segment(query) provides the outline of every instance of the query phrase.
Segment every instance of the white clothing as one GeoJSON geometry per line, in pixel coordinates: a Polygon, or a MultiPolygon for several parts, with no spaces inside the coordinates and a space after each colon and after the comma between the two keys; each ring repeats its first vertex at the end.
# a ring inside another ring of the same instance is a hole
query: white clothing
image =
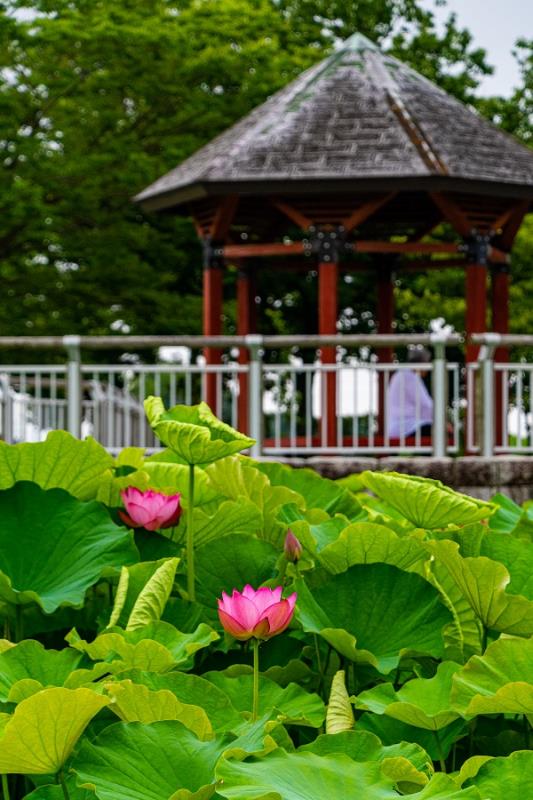
{"type": "Polygon", "coordinates": [[[433,421],[433,401],[420,375],[411,369],[402,369],[395,372],[389,382],[387,400],[387,433],[389,438],[400,438],[407,437],[413,434],[424,425],[431,425],[433,421]]]}

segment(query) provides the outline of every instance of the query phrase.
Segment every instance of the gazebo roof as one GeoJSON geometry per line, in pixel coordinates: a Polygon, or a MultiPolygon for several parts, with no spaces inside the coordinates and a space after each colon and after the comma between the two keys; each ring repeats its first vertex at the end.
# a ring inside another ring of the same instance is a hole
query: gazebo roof
{"type": "Polygon", "coordinates": [[[305,192],[320,183],[325,190],[381,187],[400,183],[407,188],[451,188],[463,191],[475,186],[477,191],[533,198],[533,152],[401,62],[381,52],[377,46],[358,33],[343,43],[333,54],[304,73],[218,137],[145,189],[135,199],[149,208],[167,208],[210,195],[279,192],[305,192]]]}

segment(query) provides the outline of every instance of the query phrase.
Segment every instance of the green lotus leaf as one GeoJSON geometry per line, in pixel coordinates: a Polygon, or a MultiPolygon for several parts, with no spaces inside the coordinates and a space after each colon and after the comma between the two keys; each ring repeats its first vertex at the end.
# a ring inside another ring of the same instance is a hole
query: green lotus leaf
{"type": "Polygon", "coordinates": [[[202,741],[213,737],[213,730],[208,717],[204,709],[197,706],[183,703],[168,689],[154,691],[141,684],[135,684],[128,679],[119,682],[106,684],[106,691],[113,701],[111,709],[123,722],[135,722],[150,723],[163,720],[178,720],[194,733],[202,741]]]}
{"type": "Polygon", "coordinates": [[[71,673],[81,663],[82,655],[73,649],[53,650],[48,650],[39,642],[32,640],[25,640],[0,654],[0,702],[6,702],[14,685],[24,680],[32,680],[38,682],[41,687],[48,686],[62,686],[71,673]]]}
{"type": "Polygon", "coordinates": [[[489,629],[521,636],[531,636],[533,632],[533,602],[519,596],[509,595],[505,591],[510,579],[509,573],[503,565],[485,557],[464,558],[459,554],[458,543],[446,540],[426,542],[425,546],[446,569],[484,626],[489,629]]]}
{"type": "Polygon", "coordinates": [[[468,725],[463,719],[457,719],[437,732],[409,725],[391,717],[365,712],[357,721],[357,730],[370,732],[380,739],[383,744],[388,747],[408,743],[417,745],[425,751],[435,763],[441,758],[447,758],[454,744],[468,734],[468,725]]]}
{"type": "Polygon", "coordinates": [[[477,615],[458,584],[445,566],[438,561],[434,561],[425,564],[425,577],[439,592],[443,602],[452,615],[452,621],[444,628],[443,633],[445,644],[445,652],[447,659],[460,663],[465,663],[472,655],[482,653],[481,631],[477,615]]]}
{"type": "Polygon", "coordinates": [[[330,516],[341,514],[347,517],[351,522],[359,518],[364,519],[366,515],[361,506],[352,493],[336,482],[320,476],[317,472],[311,469],[294,468],[277,462],[261,461],[263,462],[253,462],[256,468],[268,476],[271,485],[285,487],[302,496],[308,509],[322,509],[330,516]]]}
{"type": "Polygon", "coordinates": [[[7,699],[8,702],[17,704],[45,688],[45,686],[37,680],[28,678],[25,678],[17,681],[13,684],[9,692],[7,699]]]}
{"type": "Polygon", "coordinates": [[[497,494],[493,497],[491,502],[497,506],[496,513],[489,519],[489,526],[492,532],[512,534],[512,536],[525,541],[533,542],[533,510],[530,508],[524,508],[518,505],[509,498],[501,494],[497,494]]]}
{"type": "Polygon", "coordinates": [[[352,524],[344,515],[338,515],[331,517],[325,512],[319,509],[313,509],[304,515],[300,513],[300,519],[295,518],[287,521],[292,531],[297,537],[305,550],[315,556],[337,541],[344,530],[352,524]]]}
{"type": "Polygon", "coordinates": [[[338,538],[320,551],[318,559],[327,570],[335,574],[345,571],[352,566],[357,564],[384,563],[406,570],[413,566],[416,562],[428,559],[427,553],[419,542],[413,538],[400,538],[391,530],[384,526],[366,522],[358,522],[346,527],[339,533],[338,538]]]}
{"type": "Polygon", "coordinates": [[[110,702],[108,698],[103,697],[88,689],[47,688],[21,702],[17,707],[11,720],[7,723],[0,741],[0,773],[37,774],[56,774],[65,763],[86,726],[97,713],[110,702]]]}
{"type": "Polygon", "coordinates": [[[127,631],[137,630],[152,622],[160,619],[170,596],[173,587],[176,570],[179,562],[179,558],[171,558],[166,560],[158,566],[139,594],[130,613],[126,627],[127,631]]]}
{"type": "Polygon", "coordinates": [[[195,406],[177,405],[167,411],[160,398],[150,397],[145,400],[144,406],[150,425],[160,440],[188,464],[207,464],[249,448],[255,441],[240,433],[218,419],[212,412],[207,404],[203,402],[195,406]]]}
{"type": "Polygon", "coordinates": [[[356,761],[366,762],[400,758],[409,761],[417,771],[425,774],[428,778],[432,776],[434,771],[432,760],[423,748],[416,744],[408,742],[401,742],[388,746],[384,746],[376,735],[365,730],[351,730],[336,734],[321,734],[311,743],[300,747],[298,752],[309,751],[321,756],[336,754],[344,754],[356,761]]]}
{"type": "Polygon", "coordinates": [[[483,755],[481,756],[474,756],[467,759],[462,765],[457,778],[457,783],[461,786],[469,779],[475,777],[482,765],[493,758],[493,756],[487,756],[483,755]]]}
{"type": "Polygon", "coordinates": [[[167,602],[172,589],[176,567],[179,561],[176,557],[154,561],[143,562],[122,568],[115,595],[112,613],[107,628],[117,627],[127,628],[135,608],[144,608],[148,597],[148,614],[139,626],[160,618],[167,602]],[[151,600],[154,587],[156,591],[151,600]]]}
{"type": "MultiPolygon", "coordinates": [[[[242,496],[238,501],[229,500],[221,502],[214,514],[209,514],[201,508],[195,509],[194,516],[194,534],[195,544],[198,548],[229,535],[240,535],[244,534],[255,535],[261,531],[263,523],[261,513],[254,503],[242,496]]],[[[185,541],[186,531],[185,526],[178,534],[177,540],[180,544],[185,541]]]]}
{"type": "Polygon", "coordinates": [[[242,725],[243,717],[232,704],[228,695],[212,683],[204,678],[196,675],[180,672],[173,672],[162,674],[137,670],[131,670],[121,674],[120,678],[131,679],[134,684],[141,684],[154,691],[168,690],[174,694],[178,700],[186,704],[203,708],[216,731],[221,732],[235,730],[242,725]]]}
{"type": "Polygon", "coordinates": [[[450,708],[450,697],[453,676],[462,667],[451,662],[444,662],[439,665],[436,675],[429,679],[418,678],[409,681],[396,691],[391,683],[383,683],[359,694],[355,700],[356,708],[386,715],[410,725],[432,731],[441,729],[459,717],[459,713],[450,708]]]}
{"type": "Polygon", "coordinates": [[[97,502],[82,502],[61,489],[44,490],[34,483],[21,482],[0,493],[0,598],[15,604],[38,603],[48,615],[61,606],[82,607],[87,589],[102,576],[138,560],[138,555],[131,532],[113,523],[106,509],[97,502]]]}
{"type": "Polygon", "coordinates": [[[364,663],[376,667],[381,673],[387,673],[396,667],[403,656],[410,654],[429,655],[440,659],[444,649],[442,630],[452,616],[440,601],[438,592],[426,581],[416,574],[404,572],[387,564],[355,565],[348,570],[332,577],[325,583],[311,592],[301,579],[295,585],[298,595],[295,614],[306,631],[319,634],[344,656],[358,663],[364,663]]]}
{"type": "Polygon", "coordinates": [[[413,476],[409,476],[393,472],[372,472],[366,471],[360,474],[365,486],[396,509],[416,527],[427,529],[445,528],[449,525],[464,525],[490,517],[497,508],[493,505],[459,493],[447,487],[439,481],[413,476]]]}
{"type": "MultiPolygon", "coordinates": [[[[281,750],[277,750],[258,762],[240,762],[224,759],[219,761],[216,771],[217,778],[222,782],[217,788],[218,793],[229,800],[306,800],[325,797],[338,798],[363,798],[367,800],[398,800],[394,779],[384,774],[382,766],[379,762],[356,762],[344,755],[337,754],[321,757],[309,752],[287,753],[281,750]]],[[[459,789],[453,780],[445,775],[436,775],[417,796],[417,800],[480,800],[480,795],[475,788],[465,790],[459,789]]]]}
{"type": "Polygon", "coordinates": [[[36,483],[43,489],[61,488],[81,500],[89,500],[95,498],[100,482],[109,474],[113,464],[113,458],[100,444],[90,438],[81,441],[64,431],[51,431],[44,442],[9,445],[0,440],[0,489],[4,490],[13,486],[16,482],[25,481],[36,483]]]}
{"type": "Polygon", "coordinates": [[[513,538],[506,534],[493,533],[484,537],[481,544],[479,555],[487,557],[504,565],[510,575],[510,581],[506,588],[507,594],[520,595],[533,602],[533,543],[528,541],[513,538]]]}
{"type": "Polygon", "coordinates": [[[66,638],[72,647],[86,654],[94,661],[106,661],[119,670],[136,669],[157,672],[165,672],[175,668],[188,669],[192,667],[194,662],[194,655],[197,651],[206,647],[219,638],[217,633],[205,623],[201,623],[193,633],[183,633],[167,622],[157,621],[137,629],[126,631],[117,628],[106,630],[90,643],[80,638],[76,631],[71,631],[66,638]]]}
{"type": "Polygon", "coordinates": [[[106,728],[91,742],[85,739],[71,765],[78,777],[78,782],[93,787],[99,800],[176,800],[208,798],[215,792],[214,768],[225,746],[224,740],[201,741],[179,721],[159,721],[148,725],[136,722],[128,723],[117,723],[106,728]]]}
{"type": "Polygon", "coordinates": [[[241,590],[248,583],[257,588],[276,574],[276,562],[280,554],[270,543],[244,534],[226,536],[222,539],[218,539],[203,547],[198,548],[196,556],[197,600],[206,607],[206,612],[211,618],[216,619],[217,600],[224,591],[231,593],[233,589],[241,590]]]}
{"type": "MultiPolygon", "coordinates": [[[[44,784],[25,796],[24,800],[65,800],[65,796],[62,785],[57,784],[44,784]]],[[[70,773],[66,773],[64,778],[68,793],[69,800],[95,800],[95,794],[91,790],[82,788],[76,786],[76,776],[70,773]]]]}
{"type": "Polygon", "coordinates": [[[508,638],[503,637],[489,645],[482,656],[473,656],[468,662],[453,678],[452,705],[468,718],[480,714],[510,713],[533,714],[533,639],[508,638]]]}
{"type": "Polygon", "coordinates": [[[346,687],[344,670],[338,670],[334,676],[332,682],[326,716],[326,734],[334,734],[352,730],[355,724],[355,720],[351,703],[346,687]]]}
{"type": "Polygon", "coordinates": [[[524,800],[533,796],[533,752],[524,750],[515,752],[505,758],[494,758],[481,765],[476,776],[466,781],[466,785],[475,786],[483,798],[505,798],[505,800],[524,800]]]}
{"type": "MultiPolygon", "coordinates": [[[[131,486],[144,491],[151,488],[167,494],[180,493],[186,505],[189,489],[189,465],[180,463],[163,461],[164,452],[152,455],[141,464],[136,467],[135,471],[125,475],[120,475],[110,472],[106,475],[99,485],[96,499],[110,507],[118,507],[123,505],[121,491],[131,486]]],[[[198,468],[195,472],[195,505],[200,505],[217,499],[218,494],[211,485],[210,481],[204,470],[198,468]]]]}
{"type": "MultiPolygon", "coordinates": [[[[320,727],[325,717],[325,707],[321,698],[316,694],[308,692],[295,683],[283,688],[262,675],[259,675],[259,715],[262,716],[275,710],[277,718],[286,724],[295,724],[317,728],[320,727]]],[[[224,692],[229,698],[233,707],[242,712],[251,712],[252,706],[253,674],[242,674],[237,677],[229,677],[222,672],[206,672],[203,677],[224,692]]]]}

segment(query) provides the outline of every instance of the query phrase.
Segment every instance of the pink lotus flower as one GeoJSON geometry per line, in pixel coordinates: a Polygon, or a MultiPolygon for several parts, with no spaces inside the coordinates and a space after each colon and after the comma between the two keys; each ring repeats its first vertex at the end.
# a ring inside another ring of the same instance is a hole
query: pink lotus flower
{"type": "Polygon", "coordinates": [[[287,560],[291,562],[296,563],[301,557],[303,550],[302,546],[299,540],[289,528],[285,537],[284,548],[284,553],[287,560]]]}
{"type": "Polygon", "coordinates": [[[292,618],[297,596],[296,592],[285,599],[281,599],[282,587],[277,587],[273,590],[265,586],[255,591],[249,584],[244,587],[242,593],[234,589],[231,597],[224,592],[218,602],[218,612],[221,623],[225,630],[235,638],[244,641],[251,638],[260,639],[268,639],[286,629],[292,618]]]}
{"type": "Polygon", "coordinates": [[[144,492],[134,487],[129,487],[120,493],[127,512],[119,510],[120,518],[129,526],[135,528],[142,527],[151,531],[171,527],[177,524],[182,512],[179,493],[170,496],[150,489],[144,492]]]}

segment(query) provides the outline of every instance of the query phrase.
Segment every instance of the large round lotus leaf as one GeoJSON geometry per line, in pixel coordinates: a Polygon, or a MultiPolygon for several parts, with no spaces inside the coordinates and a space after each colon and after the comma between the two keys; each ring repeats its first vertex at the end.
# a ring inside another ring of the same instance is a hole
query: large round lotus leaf
{"type": "Polygon", "coordinates": [[[392,746],[403,742],[416,743],[427,752],[433,761],[438,761],[441,756],[447,758],[455,742],[468,734],[468,727],[464,719],[458,719],[438,731],[439,742],[436,738],[435,732],[412,726],[390,717],[369,712],[365,712],[357,721],[357,730],[370,732],[377,736],[385,746],[392,746]]]}
{"type": "Polygon", "coordinates": [[[18,682],[28,680],[37,681],[43,686],[62,686],[72,671],[76,669],[83,657],[82,654],[72,649],[67,648],[60,651],[54,650],[46,650],[41,643],[31,640],[26,640],[0,654],[0,702],[7,702],[12,687],[18,682]]]}
{"type": "Polygon", "coordinates": [[[134,683],[143,685],[154,691],[167,690],[173,693],[181,702],[203,708],[206,712],[215,730],[219,732],[234,730],[242,724],[244,718],[232,704],[227,694],[205,678],[196,675],[179,672],[173,672],[162,674],[137,670],[131,670],[120,675],[121,679],[130,678],[134,683]]]}
{"type": "Polygon", "coordinates": [[[422,545],[417,539],[409,537],[400,538],[391,530],[383,525],[367,522],[358,522],[344,528],[333,542],[325,546],[318,555],[318,560],[331,573],[341,573],[356,564],[387,563],[405,570],[418,561],[427,560],[428,556],[422,545]]]}
{"type": "Polygon", "coordinates": [[[166,411],[160,398],[150,397],[145,400],[144,405],[148,420],[154,432],[163,443],[170,448],[187,464],[208,464],[226,456],[232,455],[248,448],[254,444],[254,440],[240,433],[218,419],[212,412],[207,404],[203,402],[195,406],[177,405],[166,411]]]}
{"type": "Polygon", "coordinates": [[[119,569],[123,565],[133,563],[139,559],[131,532],[113,523],[106,509],[97,502],[81,502],[62,489],[44,490],[32,483],[22,482],[0,493],[0,598],[18,604],[37,602],[47,614],[64,605],[79,607],[83,605],[87,589],[99,580],[101,575],[119,569]]]}
{"type": "Polygon", "coordinates": [[[276,562],[280,554],[270,543],[244,534],[226,536],[198,549],[196,556],[197,600],[209,609],[212,617],[216,619],[217,598],[221,597],[223,591],[231,593],[233,589],[241,590],[249,582],[255,589],[274,576],[276,562]]]}
{"type": "Polygon", "coordinates": [[[459,713],[450,708],[450,697],[453,676],[460,669],[460,665],[445,661],[439,665],[436,675],[429,679],[418,678],[409,681],[396,691],[392,683],[382,683],[358,695],[355,704],[357,708],[371,711],[376,714],[384,714],[413,726],[429,730],[439,730],[459,717],[459,713]]]}
{"type": "Polygon", "coordinates": [[[371,472],[365,471],[361,476],[365,486],[397,510],[408,520],[417,527],[430,529],[443,528],[451,524],[464,525],[489,517],[497,508],[493,505],[456,492],[438,481],[414,476],[408,476],[393,472],[371,472]]]}
{"type": "Polygon", "coordinates": [[[160,721],[149,725],[138,723],[118,723],[105,728],[93,742],[85,740],[72,764],[80,782],[94,785],[98,800],[169,800],[180,788],[192,792],[204,791],[198,797],[210,797],[214,791],[214,768],[226,744],[219,738],[203,742],[178,721],[160,721]]]}
{"type": "MultiPolygon", "coordinates": [[[[222,782],[217,788],[218,793],[229,800],[308,800],[318,798],[360,798],[366,800],[398,800],[394,779],[385,775],[379,762],[356,762],[344,755],[338,754],[322,757],[309,752],[287,753],[278,749],[260,761],[252,762],[240,762],[221,758],[215,774],[222,782]]],[[[476,789],[460,790],[452,779],[444,775],[436,775],[416,797],[419,800],[480,800],[480,796],[476,789]]]]}
{"type": "Polygon", "coordinates": [[[110,662],[116,670],[137,669],[158,672],[165,672],[174,668],[189,669],[194,665],[194,656],[197,651],[206,647],[219,638],[218,634],[206,624],[202,622],[192,633],[183,633],[168,623],[161,621],[155,621],[143,627],[130,631],[126,631],[116,628],[108,630],[99,635],[90,643],[80,638],[75,630],[71,631],[66,638],[72,647],[87,654],[92,660],[110,662]]]}
{"type": "MultiPolygon", "coordinates": [[[[274,710],[281,714],[282,721],[286,723],[304,725],[318,728],[324,720],[325,714],[324,703],[317,694],[308,692],[295,683],[283,688],[267,678],[260,676],[259,681],[259,712],[261,716],[274,710]]],[[[214,671],[206,673],[204,677],[224,692],[230,699],[233,706],[240,711],[251,712],[253,692],[253,675],[249,674],[240,675],[236,677],[229,677],[223,673],[214,671]]]]}
{"type": "Polygon", "coordinates": [[[150,723],[163,720],[178,720],[194,733],[201,740],[212,738],[213,729],[205,711],[200,707],[183,703],[169,690],[152,691],[147,686],[133,683],[130,679],[104,685],[107,693],[113,700],[111,709],[123,722],[135,722],[150,723]]]}
{"type": "Polygon", "coordinates": [[[307,751],[323,756],[334,754],[345,754],[355,761],[367,762],[372,761],[382,761],[386,759],[402,758],[409,761],[417,771],[421,771],[429,777],[434,773],[432,760],[423,748],[418,744],[407,742],[401,742],[388,746],[384,746],[376,735],[364,730],[351,730],[336,734],[323,734],[319,736],[311,743],[300,747],[298,752],[307,751]]]}
{"type": "Polygon", "coordinates": [[[502,564],[485,557],[470,557],[464,558],[460,555],[458,544],[448,540],[426,542],[425,547],[433,554],[439,565],[445,568],[451,578],[486,628],[510,634],[528,637],[533,634],[533,602],[521,596],[509,594],[505,591],[510,579],[508,571],[502,564]]]}
{"type": "Polygon", "coordinates": [[[7,724],[1,737],[0,756],[0,773],[37,774],[51,775],[57,773],[70,755],[75,745],[89,721],[104,707],[110,703],[109,699],[101,696],[86,688],[81,688],[74,690],[63,688],[47,688],[35,694],[18,705],[12,718],[7,724]]]}
{"type": "Polygon", "coordinates": [[[469,661],[453,678],[452,703],[464,716],[473,716],[479,714],[515,713],[533,715],[533,639],[501,638],[489,646],[482,656],[473,656],[469,661]]]}
{"type": "Polygon", "coordinates": [[[51,431],[44,442],[10,445],[0,441],[0,489],[8,489],[17,482],[25,481],[37,483],[42,489],[62,488],[81,500],[88,500],[95,497],[101,482],[110,477],[114,459],[101,445],[91,438],[81,441],[65,431],[51,431]]]}
{"type": "Polygon", "coordinates": [[[491,533],[482,539],[479,555],[487,557],[504,565],[510,574],[511,580],[505,590],[510,594],[515,594],[524,596],[529,600],[533,601],[533,542],[517,539],[506,534],[491,533]]]}
{"type": "Polygon", "coordinates": [[[440,601],[438,592],[426,581],[417,574],[404,572],[396,567],[384,564],[355,565],[345,572],[336,575],[311,593],[302,579],[295,584],[298,595],[296,614],[305,631],[318,633],[343,655],[356,662],[370,664],[386,674],[397,666],[401,657],[410,653],[441,657],[444,649],[442,629],[451,620],[451,614],[440,601]]]}
{"type": "Polygon", "coordinates": [[[514,800],[525,800],[533,797],[533,751],[517,751],[505,758],[494,758],[482,764],[476,776],[468,781],[465,785],[476,786],[483,798],[514,800]]]}

